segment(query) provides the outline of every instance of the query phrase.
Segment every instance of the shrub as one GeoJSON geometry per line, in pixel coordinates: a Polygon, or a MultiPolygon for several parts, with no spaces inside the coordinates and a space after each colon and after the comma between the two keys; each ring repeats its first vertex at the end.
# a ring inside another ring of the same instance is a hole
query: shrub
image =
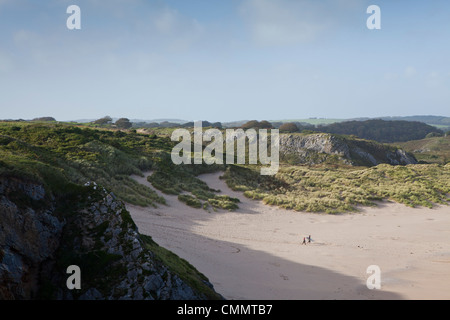
{"type": "Polygon", "coordinates": [[[424,137],[427,138],[438,137],[442,137],[443,135],[441,133],[435,132],[431,132],[429,133],[424,137]]]}
{"type": "Polygon", "coordinates": [[[115,123],[116,126],[121,129],[128,129],[132,127],[132,124],[129,119],[125,118],[119,118],[115,123]]]}
{"type": "Polygon", "coordinates": [[[251,120],[241,126],[241,128],[246,130],[247,129],[253,128],[256,129],[271,129],[272,127],[271,123],[265,120],[264,120],[260,122],[256,120],[251,120]]]}
{"type": "Polygon", "coordinates": [[[178,200],[188,205],[189,206],[196,208],[202,208],[203,205],[202,205],[201,201],[190,195],[186,194],[182,194],[178,196],[178,200]]]}
{"type": "Polygon", "coordinates": [[[102,125],[110,124],[112,122],[112,118],[109,116],[105,116],[105,117],[98,119],[92,122],[95,124],[102,125]]]}
{"type": "Polygon", "coordinates": [[[289,133],[298,132],[299,129],[295,123],[289,122],[291,123],[285,123],[280,126],[279,131],[283,133],[289,133]]]}
{"type": "Polygon", "coordinates": [[[55,122],[56,120],[55,118],[51,117],[38,117],[40,118],[36,118],[32,119],[32,121],[39,122],[55,122]]]}

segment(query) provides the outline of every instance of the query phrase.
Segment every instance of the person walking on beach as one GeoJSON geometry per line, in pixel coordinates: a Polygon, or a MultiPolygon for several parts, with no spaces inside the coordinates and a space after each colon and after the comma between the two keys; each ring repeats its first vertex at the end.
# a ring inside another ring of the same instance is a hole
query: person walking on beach
{"type": "Polygon", "coordinates": [[[308,243],[312,242],[311,241],[311,235],[309,235],[308,238],[308,243]]]}
{"type": "Polygon", "coordinates": [[[303,239],[302,246],[303,244],[306,245],[306,239],[304,236],[303,239]]]}

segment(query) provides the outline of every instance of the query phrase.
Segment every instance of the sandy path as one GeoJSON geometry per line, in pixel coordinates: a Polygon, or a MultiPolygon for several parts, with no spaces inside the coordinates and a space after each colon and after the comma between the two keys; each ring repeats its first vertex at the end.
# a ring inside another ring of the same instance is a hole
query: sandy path
{"type": "MultiPolygon", "coordinates": [[[[241,194],[231,191],[220,178],[220,173],[199,176],[211,187],[241,200],[240,209],[235,212],[208,212],[204,210],[191,208],[178,201],[176,196],[163,195],[169,204],[155,209],[126,205],[141,233],[151,235],[155,241],[187,260],[208,277],[218,292],[228,299],[450,299],[450,207],[412,209],[396,203],[382,203],[378,208],[363,208],[361,212],[356,214],[332,215],[295,212],[265,205],[258,201],[249,200],[241,194]],[[367,270],[368,265],[378,265],[381,270],[381,290],[370,290],[366,288],[367,270]],[[312,236],[312,243],[301,245],[304,236],[312,236]]],[[[138,182],[151,186],[145,178],[133,176],[138,182]]]]}

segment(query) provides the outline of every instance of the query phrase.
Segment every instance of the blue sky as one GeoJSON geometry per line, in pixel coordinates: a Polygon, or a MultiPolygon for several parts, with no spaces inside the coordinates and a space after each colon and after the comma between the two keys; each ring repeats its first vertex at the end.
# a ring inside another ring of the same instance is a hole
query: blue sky
{"type": "Polygon", "coordinates": [[[244,119],[297,119],[313,117],[338,118],[417,115],[428,114],[450,116],[450,1],[314,0],[84,0],[0,0],[0,119],[29,119],[41,116],[53,116],[58,120],[93,119],[105,116],[148,119],[171,118],[193,120],[228,121],[244,119]],[[381,7],[381,30],[370,30],[366,28],[367,8],[371,3],[381,7]],[[81,7],[81,30],[68,30],[66,8],[73,3],[81,7]]]}

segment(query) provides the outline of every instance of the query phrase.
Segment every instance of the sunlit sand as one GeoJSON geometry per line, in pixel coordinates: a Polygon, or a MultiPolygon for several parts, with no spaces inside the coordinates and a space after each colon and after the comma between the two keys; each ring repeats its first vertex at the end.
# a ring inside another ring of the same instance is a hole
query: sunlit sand
{"type": "MultiPolygon", "coordinates": [[[[290,211],[265,205],[260,201],[247,199],[240,193],[230,190],[220,178],[221,172],[199,176],[211,187],[241,200],[238,211],[232,212],[220,210],[216,212],[191,208],[178,201],[176,196],[162,195],[167,199],[168,206],[161,205],[157,208],[143,208],[131,205],[127,206],[141,233],[152,236],[155,241],[188,261],[209,278],[218,293],[229,299],[450,299],[450,207],[440,206],[433,209],[423,208],[412,208],[392,202],[382,202],[375,208],[362,208],[359,213],[333,215],[290,211]],[[368,277],[367,268],[372,264],[381,268],[381,289],[367,289],[366,282],[368,277]],[[302,246],[303,237],[310,235],[312,242],[302,246]]],[[[151,187],[146,178],[134,176],[136,180],[151,187]]]]}

